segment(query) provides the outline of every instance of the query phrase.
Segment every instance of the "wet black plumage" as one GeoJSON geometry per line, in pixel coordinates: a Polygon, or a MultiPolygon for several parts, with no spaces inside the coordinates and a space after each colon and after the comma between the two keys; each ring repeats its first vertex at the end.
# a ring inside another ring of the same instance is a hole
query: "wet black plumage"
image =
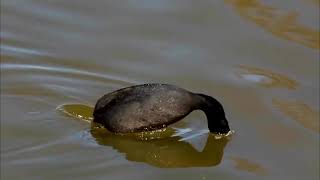
{"type": "Polygon", "coordinates": [[[202,94],[193,93],[173,85],[165,84],[143,84],[120,89],[105,95],[98,100],[95,106],[94,113],[94,121],[103,125],[110,131],[119,133],[136,132],[162,128],[180,120],[194,110],[202,110],[206,114],[208,121],[208,127],[211,133],[226,133],[230,131],[227,119],[226,121],[224,110],[221,104],[215,99],[213,97],[202,94]]]}

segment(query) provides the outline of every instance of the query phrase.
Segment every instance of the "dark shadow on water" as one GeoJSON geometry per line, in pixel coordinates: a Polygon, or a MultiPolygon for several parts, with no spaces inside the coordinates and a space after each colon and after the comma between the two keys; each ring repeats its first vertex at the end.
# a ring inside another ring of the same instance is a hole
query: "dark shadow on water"
{"type": "Polygon", "coordinates": [[[119,135],[113,134],[109,132],[102,128],[91,128],[91,134],[95,139],[98,144],[106,146],[111,146],[119,152],[124,153],[126,159],[130,161],[146,163],[153,166],[163,168],[175,168],[198,167],[203,167],[214,166],[218,165],[221,161],[223,156],[224,149],[229,139],[224,137],[220,139],[216,139],[212,134],[208,134],[208,138],[204,148],[201,152],[197,151],[192,145],[187,142],[178,140],[182,138],[177,136],[173,137],[172,136],[155,139],[143,140],[133,136],[125,135],[119,135]]]}

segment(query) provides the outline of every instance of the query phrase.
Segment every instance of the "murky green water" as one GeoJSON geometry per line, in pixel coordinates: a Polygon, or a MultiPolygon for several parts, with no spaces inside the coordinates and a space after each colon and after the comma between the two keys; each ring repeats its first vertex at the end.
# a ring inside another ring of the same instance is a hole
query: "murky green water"
{"type": "Polygon", "coordinates": [[[258,0],[194,1],[143,0],[137,1],[73,1],[1,0],[1,179],[208,179],[319,179],[319,6],[319,0],[269,1],[258,0]],[[111,134],[103,129],[93,127],[81,118],[90,118],[90,109],[101,95],[123,87],[146,82],[171,83],[193,91],[209,94],[220,100],[224,105],[231,127],[236,132],[229,138],[217,138],[207,133],[206,121],[203,113],[195,112],[169,129],[152,134],[120,136],[111,134]],[[75,114],[83,117],[74,118],[75,114]]]}

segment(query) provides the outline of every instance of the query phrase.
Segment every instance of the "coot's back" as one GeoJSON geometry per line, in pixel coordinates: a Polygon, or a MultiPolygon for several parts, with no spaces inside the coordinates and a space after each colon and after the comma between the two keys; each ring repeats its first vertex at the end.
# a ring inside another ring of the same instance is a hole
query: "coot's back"
{"type": "Polygon", "coordinates": [[[128,132],[133,132],[161,128],[173,123],[181,119],[190,113],[195,108],[196,100],[194,94],[176,86],[165,84],[144,84],[141,85],[124,88],[108,94],[99,99],[95,107],[94,114],[94,121],[102,124],[110,131],[123,133],[128,132]]]}

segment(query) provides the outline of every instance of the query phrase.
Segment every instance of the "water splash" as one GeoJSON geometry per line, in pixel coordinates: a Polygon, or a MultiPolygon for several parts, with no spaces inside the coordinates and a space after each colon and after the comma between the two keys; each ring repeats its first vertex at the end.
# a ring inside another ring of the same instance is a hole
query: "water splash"
{"type": "Polygon", "coordinates": [[[235,130],[230,130],[228,133],[224,134],[217,133],[213,134],[215,139],[217,139],[228,138],[228,139],[232,137],[233,134],[235,134],[235,130]]]}

